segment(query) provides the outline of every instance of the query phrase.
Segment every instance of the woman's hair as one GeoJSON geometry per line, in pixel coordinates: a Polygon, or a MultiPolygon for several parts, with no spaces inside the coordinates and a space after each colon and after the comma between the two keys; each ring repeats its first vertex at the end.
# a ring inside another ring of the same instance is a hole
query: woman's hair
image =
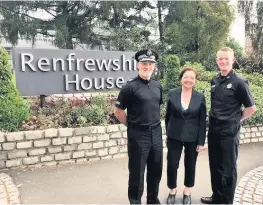
{"type": "Polygon", "coordinates": [[[184,67],[179,76],[179,80],[181,80],[183,76],[186,71],[193,71],[195,73],[196,79],[197,77],[197,72],[194,68],[190,67],[184,67]]]}

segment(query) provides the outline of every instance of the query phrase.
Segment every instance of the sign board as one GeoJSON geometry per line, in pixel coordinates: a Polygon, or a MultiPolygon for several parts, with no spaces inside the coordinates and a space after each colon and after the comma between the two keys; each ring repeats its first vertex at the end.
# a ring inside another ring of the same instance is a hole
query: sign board
{"type": "Polygon", "coordinates": [[[14,48],[12,51],[13,65],[15,72],[17,88],[22,96],[61,94],[67,94],[88,92],[92,92],[96,91],[100,92],[105,91],[112,91],[120,89],[124,83],[137,75],[136,61],[135,61],[133,52],[109,51],[87,51],[77,50],[55,49],[38,49],[14,48]]]}

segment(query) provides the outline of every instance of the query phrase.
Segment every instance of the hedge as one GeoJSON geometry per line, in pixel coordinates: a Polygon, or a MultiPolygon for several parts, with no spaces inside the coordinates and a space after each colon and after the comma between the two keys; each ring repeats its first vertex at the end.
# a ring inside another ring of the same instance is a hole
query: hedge
{"type": "MultiPolygon", "coordinates": [[[[263,75],[258,73],[250,74],[246,74],[242,73],[239,69],[236,73],[249,81],[249,85],[251,89],[253,97],[256,103],[257,110],[256,114],[249,119],[245,120],[243,124],[263,124],[263,89],[262,91],[263,83],[263,75]]],[[[193,67],[197,70],[198,76],[198,80],[195,89],[200,92],[204,93],[206,99],[207,107],[208,113],[211,107],[210,98],[210,80],[218,73],[215,71],[206,71],[211,69],[205,69],[202,65],[198,63],[194,63],[186,62],[185,66],[193,67]]],[[[177,67],[169,68],[168,74],[166,79],[161,82],[164,87],[165,92],[166,91],[172,88],[178,87],[178,76],[181,69],[178,65],[177,67]],[[166,83],[173,81],[173,85],[166,83]]],[[[175,59],[177,66],[178,64],[178,58],[171,56],[166,56],[170,64],[175,64],[172,61],[175,59]]],[[[164,117],[166,104],[164,104],[162,108],[162,117],[164,117]]],[[[165,100],[166,98],[167,91],[165,94],[165,100]]]]}
{"type": "Polygon", "coordinates": [[[24,120],[28,119],[29,115],[29,107],[27,103],[23,100],[15,86],[15,83],[14,76],[12,72],[11,67],[8,61],[9,57],[8,53],[4,48],[0,48],[0,131],[14,131],[20,128],[21,127],[24,120]]]}

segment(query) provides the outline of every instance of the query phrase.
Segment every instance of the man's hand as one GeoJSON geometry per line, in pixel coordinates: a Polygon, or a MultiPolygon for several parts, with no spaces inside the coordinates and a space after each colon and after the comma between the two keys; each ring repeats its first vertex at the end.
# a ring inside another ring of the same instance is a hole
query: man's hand
{"type": "Polygon", "coordinates": [[[243,112],[240,122],[241,120],[241,122],[250,117],[256,112],[256,106],[254,105],[255,106],[248,107],[243,110],[243,112]]]}
{"type": "Polygon", "coordinates": [[[200,152],[206,149],[204,146],[200,145],[198,145],[196,151],[199,152],[200,152]]]}
{"type": "Polygon", "coordinates": [[[114,109],[114,113],[116,117],[120,122],[126,126],[127,126],[127,117],[125,111],[116,107],[114,109]]]}

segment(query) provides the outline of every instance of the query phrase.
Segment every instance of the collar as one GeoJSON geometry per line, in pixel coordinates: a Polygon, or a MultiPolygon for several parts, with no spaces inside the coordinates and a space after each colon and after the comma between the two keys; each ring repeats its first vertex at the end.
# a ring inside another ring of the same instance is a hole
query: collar
{"type": "Polygon", "coordinates": [[[223,78],[227,78],[227,79],[231,78],[234,73],[232,69],[226,76],[221,76],[221,74],[220,72],[219,77],[223,78]]]}
{"type": "Polygon", "coordinates": [[[229,79],[234,75],[234,71],[232,70],[225,76],[221,76],[221,73],[219,73],[217,77],[219,81],[220,80],[229,79]]]}
{"type": "Polygon", "coordinates": [[[142,78],[138,75],[138,77],[137,78],[144,83],[147,84],[151,81],[151,77],[149,80],[146,80],[142,78]]]}

